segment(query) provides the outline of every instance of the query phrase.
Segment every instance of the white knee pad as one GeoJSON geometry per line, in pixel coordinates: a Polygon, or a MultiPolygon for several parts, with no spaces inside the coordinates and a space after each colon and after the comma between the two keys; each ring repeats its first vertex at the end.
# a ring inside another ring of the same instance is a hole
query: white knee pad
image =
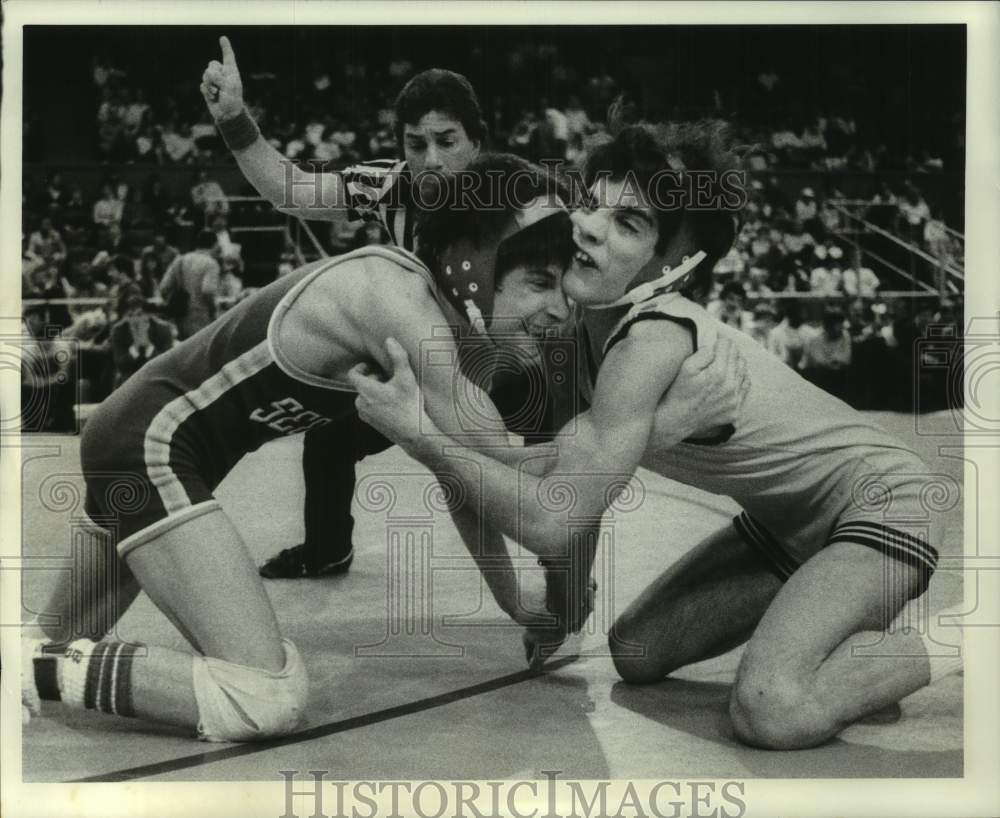
{"type": "Polygon", "coordinates": [[[210,657],[195,657],[193,679],[199,714],[198,737],[207,741],[253,741],[283,736],[293,731],[303,716],[308,694],[308,676],[295,646],[288,640],[283,640],[286,659],[285,666],[279,671],[269,671],[237,664],[210,657]]]}

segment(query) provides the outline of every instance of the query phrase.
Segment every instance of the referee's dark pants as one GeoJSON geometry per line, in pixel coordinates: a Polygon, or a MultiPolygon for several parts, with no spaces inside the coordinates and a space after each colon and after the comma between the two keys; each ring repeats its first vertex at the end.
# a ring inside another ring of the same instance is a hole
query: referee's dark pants
{"type": "Polygon", "coordinates": [[[368,455],[379,453],[391,447],[393,443],[359,418],[355,412],[349,420],[311,430],[305,434],[302,463],[305,482],[305,544],[303,560],[307,572],[311,573],[328,564],[343,559],[351,550],[354,521],[351,512],[356,480],[356,464],[368,455]]]}
{"type": "MultiPolygon", "coordinates": [[[[305,538],[302,561],[307,574],[345,559],[351,551],[354,522],[351,512],[356,480],[355,465],[366,456],[381,452],[393,445],[391,441],[366,424],[355,414],[347,423],[341,422],[309,431],[304,438],[303,469],[305,480],[305,538]]],[[[491,390],[491,398],[512,433],[522,435],[529,444],[551,440],[555,433],[558,414],[551,391],[545,391],[545,404],[534,411],[525,411],[525,395],[531,393],[529,381],[544,376],[537,372],[526,372],[508,375],[491,390]]]]}

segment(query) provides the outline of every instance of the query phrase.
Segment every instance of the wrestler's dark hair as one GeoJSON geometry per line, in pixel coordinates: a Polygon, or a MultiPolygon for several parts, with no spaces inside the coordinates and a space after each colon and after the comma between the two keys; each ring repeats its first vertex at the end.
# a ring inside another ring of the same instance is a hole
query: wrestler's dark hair
{"type": "Polygon", "coordinates": [[[630,177],[645,192],[655,185],[655,201],[666,202],[674,191],[677,206],[656,208],[658,235],[656,251],[661,252],[685,222],[692,228],[700,249],[708,256],[696,269],[691,282],[692,289],[708,291],[714,266],[728,251],[736,237],[738,208],[733,209],[733,185],[744,168],[742,148],[734,144],[732,129],[726,121],[708,119],[660,124],[642,123],[622,126],[620,101],[608,112],[613,138],[591,149],[585,161],[583,179],[588,188],[602,175],[616,182],[630,177]],[[712,200],[726,201],[719,209],[693,209],[687,206],[691,190],[682,177],[685,171],[707,172],[700,181],[715,180],[699,189],[712,200]],[[727,189],[719,184],[726,172],[730,172],[727,189]]]}
{"type": "Polygon", "coordinates": [[[477,95],[466,77],[453,71],[433,67],[416,75],[409,80],[398,95],[394,105],[396,137],[399,150],[403,149],[404,125],[417,125],[423,116],[432,111],[447,115],[461,123],[469,139],[481,143],[485,142],[487,130],[477,95]]]}
{"type": "MultiPolygon", "coordinates": [[[[497,242],[516,211],[540,197],[568,202],[568,192],[550,171],[512,154],[486,153],[474,160],[465,170],[457,172],[445,181],[436,202],[418,209],[416,218],[417,254],[431,270],[437,270],[442,252],[457,241],[468,239],[478,248],[489,242],[497,242]]],[[[562,213],[547,218],[507,239],[498,251],[494,285],[498,284],[503,275],[519,265],[543,266],[554,264],[565,270],[575,249],[568,214],[562,213]]]]}

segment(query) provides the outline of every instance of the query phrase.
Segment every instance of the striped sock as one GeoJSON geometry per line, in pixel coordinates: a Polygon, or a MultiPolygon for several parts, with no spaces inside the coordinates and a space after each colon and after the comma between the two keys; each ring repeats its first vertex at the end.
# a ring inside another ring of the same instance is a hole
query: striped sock
{"type": "Polygon", "coordinates": [[[60,700],[73,707],[99,710],[103,712],[131,717],[135,716],[131,684],[131,667],[133,658],[139,649],[138,645],[106,641],[96,643],[89,640],[78,640],[58,649],[59,653],[54,655],[55,645],[48,648],[49,653],[35,659],[34,665],[36,685],[41,699],[60,700]]]}

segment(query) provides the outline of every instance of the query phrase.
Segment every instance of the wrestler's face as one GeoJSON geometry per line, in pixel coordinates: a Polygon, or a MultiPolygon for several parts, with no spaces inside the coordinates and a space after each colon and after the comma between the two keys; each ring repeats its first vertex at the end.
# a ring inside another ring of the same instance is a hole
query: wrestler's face
{"type": "Polygon", "coordinates": [[[577,249],[563,279],[563,288],[567,296],[584,305],[608,304],[620,298],[647,267],[656,266],[655,249],[658,237],[658,227],[655,213],[636,186],[602,178],[590,189],[591,199],[571,214],[574,242],[577,249]]]}
{"type": "Polygon", "coordinates": [[[442,178],[465,169],[471,161],[477,157],[480,146],[478,142],[471,140],[461,122],[437,111],[429,111],[416,123],[405,123],[403,130],[403,149],[408,168],[418,183],[421,200],[429,205],[436,201],[436,193],[442,178]]]}
{"type": "Polygon", "coordinates": [[[488,327],[489,333],[499,347],[516,346],[520,357],[533,361],[538,360],[541,353],[539,343],[549,334],[567,321],[570,315],[570,308],[561,286],[562,268],[554,263],[516,266],[507,272],[496,287],[493,305],[493,314],[488,327]]]}

